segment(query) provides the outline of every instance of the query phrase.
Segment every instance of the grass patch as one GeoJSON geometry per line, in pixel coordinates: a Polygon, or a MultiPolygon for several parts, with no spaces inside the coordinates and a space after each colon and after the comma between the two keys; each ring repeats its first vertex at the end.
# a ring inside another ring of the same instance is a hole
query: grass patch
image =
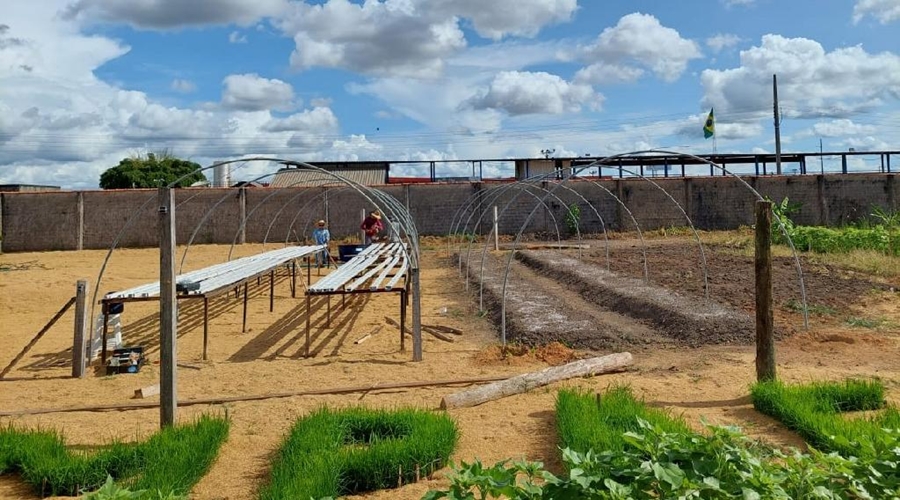
{"type": "Polygon", "coordinates": [[[579,452],[590,450],[622,451],[626,444],[623,433],[640,430],[640,419],[666,432],[677,432],[686,433],[691,431],[682,419],[674,417],[661,410],[650,408],[634,398],[630,388],[624,386],[612,388],[599,397],[584,391],[566,389],[559,391],[556,403],[557,423],[560,448],[566,448],[579,452]]]}
{"type": "Polygon", "coordinates": [[[334,497],[394,487],[415,481],[432,473],[445,465],[458,440],[457,426],[449,416],[416,409],[375,410],[358,407],[340,410],[319,409],[297,421],[279,450],[272,469],[269,482],[260,493],[259,498],[267,500],[280,500],[334,497]]]}
{"type": "MultiPolygon", "coordinates": [[[[823,305],[813,304],[807,304],[808,313],[821,316],[831,315],[835,315],[839,312],[831,307],[823,305]]],[[[803,312],[803,305],[801,301],[794,298],[791,298],[784,303],[783,307],[787,310],[795,312],[803,312]]]]}
{"type": "Polygon", "coordinates": [[[878,328],[882,326],[885,326],[887,322],[883,319],[868,318],[862,317],[850,317],[846,319],[846,324],[852,327],[872,329],[878,328]]]}
{"type": "Polygon", "coordinates": [[[896,437],[892,440],[887,438],[885,429],[900,429],[900,411],[885,404],[884,386],[878,381],[848,380],[843,382],[827,382],[796,386],[787,386],[777,381],[756,383],[752,388],[751,393],[754,407],[759,411],[775,418],[802,436],[810,445],[821,450],[837,452],[845,456],[866,457],[876,457],[885,454],[884,446],[890,442],[896,443],[896,437]],[[875,415],[863,416],[856,418],[844,418],[840,413],[878,410],[884,409],[875,415]]]}
{"type": "Polygon", "coordinates": [[[91,452],[69,450],[62,435],[53,430],[24,430],[9,426],[0,430],[0,474],[17,473],[41,495],[61,495],[72,496],[99,488],[110,477],[114,478],[118,483],[129,488],[152,491],[163,497],[170,495],[186,495],[194,485],[209,469],[228,433],[228,423],[225,419],[204,416],[189,424],[165,429],[155,434],[146,441],[138,443],[126,443],[116,442],[91,452]]]}

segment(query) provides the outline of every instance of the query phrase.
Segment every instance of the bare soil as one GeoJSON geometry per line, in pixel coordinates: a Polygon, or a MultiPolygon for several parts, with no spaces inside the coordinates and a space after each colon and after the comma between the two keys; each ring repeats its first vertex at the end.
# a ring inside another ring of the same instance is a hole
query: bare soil
{"type": "MultiPolygon", "coordinates": [[[[412,363],[410,353],[399,350],[399,331],[385,322],[384,316],[398,317],[398,297],[387,294],[359,298],[343,308],[332,298],[332,322],[326,327],[324,303],[314,304],[311,358],[304,357],[305,300],[301,294],[292,299],[286,281],[275,283],[275,312],[269,312],[268,284],[263,281],[250,297],[247,332],[241,332],[241,301],[224,297],[213,301],[208,362],[201,360],[202,328],[197,309],[184,305],[180,318],[178,392],[181,400],[404,382],[516,374],[623,347],[615,344],[577,351],[558,343],[542,347],[497,348],[496,325],[477,311],[477,297],[465,291],[464,281],[443,250],[428,250],[423,261],[423,323],[453,327],[465,332],[449,343],[424,334],[424,362],[412,363]],[[380,324],[384,328],[361,345],[353,343],[380,324]]],[[[519,264],[515,271],[585,322],[614,326],[647,341],[626,346],[636,355],[631,372],[570,381],[471,408],[450,411],[462,430],[455,461],[480,459],[488,463],[508,458],[539,460],[559,471],[553,407],[556,388],[574,385],[600,392],[611,384],[628,384],[648,402],[680,414],[699,429],[703,420],[715,424],[737,424],[749,434],[777,445],[803,445],[795,435],[752,409],[746,391],[754,379],[754,347],[743,343],[686,347],[643,320],[605,311],[547,273],[537,274],[519,264]]],[[[804,266],[809,302],[817,307],[807,332],[792,299],[800,299],[791,262],[778,258],[775,267],[776,324],[789,334],[777,343],[778,375],[785,380],[801,382],[859,376],[877,376],[887,384],[892,402],[900,398],[900,296],[897,284],[824,266],[804,266]]],[[[379,390],[351,394],[295,397],[180,408],[181,421],[206,412],[227,413],[232,421],[231,433],[210,473],[194,488],[194,499],[250,499],[264,482],[273,453],[296,418],[321,405],[417,406],[437,409],[442,396],[462,389],[458,387],[432,387],[423,389],[379,390]]],[[[43,337],[0,385],[0,411],[132,402],[134,390],[158,382],[158,314],[154,303],[128,304],[123,318],[126,343],[146,346],[152,362],[136,374],[69,379],[73,320],[71,311],[43,337]]],[[[0,369],[8,364],[74,292],[76,279],[89,278],[93,290],[105,251],[0,254],[0,369]]],[[[0,424],[59,428],[73,445],[96,445],[114,439],[139,439],[158,428],[158,409],[121,412],[72,412],[0,418],[0,424]]],[[[697,299],[704,297],[697,249],[688,239],[675,239],[648,242],[647,263],[651,283],[697,299]]],[[[710,295],[722,306],[747,314],[753,314],[753,261],[726,249],[708,249],[710,295]]],[[[156,250],[123,250],[115,252],[99,290],[108,292],[157,280],[158,258],[156,250]]],[[[619,240],[610,251],[610,270],[623,276],[642,277],[640,244],[633,240],[619,240]]],[[[436,477],[395,490],[371,493],[364,498],[418,499],[429,489],[445,484],[440,471],[436,477]]],[[[192,247],[185,270],[224,261],[227,246],[192,247]]],[[[0,498],[36,498],[15,474],[0,476],[0,498]]],[[[605,268],[603,242],[593,242],[585,257],[605,268]]],[[[264,251],[262,245],[239,246],[240,256],[264,251]]]]}

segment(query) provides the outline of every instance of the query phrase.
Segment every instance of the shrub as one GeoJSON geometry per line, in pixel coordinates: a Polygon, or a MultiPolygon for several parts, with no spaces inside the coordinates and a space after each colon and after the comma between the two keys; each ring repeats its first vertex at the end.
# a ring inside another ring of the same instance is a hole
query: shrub
{"type": "Polygon", "coordinates": [[[393,411],[373,410],[360,407],[334,411],[324,407],[298,420],[279,450],[272,469],[269,484],[260,492],[260,498],[282,500],[333,497],[393,487],[418,480],[420,476],[426,476],[445,465],[458,440],[458,428],[449,416],[416,409],[401,409],[393,411]]]}

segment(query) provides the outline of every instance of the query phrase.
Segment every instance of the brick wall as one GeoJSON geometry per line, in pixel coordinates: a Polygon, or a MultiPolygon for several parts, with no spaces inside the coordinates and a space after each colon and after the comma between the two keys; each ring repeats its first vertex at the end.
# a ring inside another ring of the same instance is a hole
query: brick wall
{"type": "MultiPolygon", "coordinates": [[[[800,209],[792,215],[799,224],[844,224],[868,216],[876,205],[890,211],[900,210],[900,187],[895,174],[853,174],[843,175],[741,177],[653,178],[654,183],[639,179],[604,180],[600,182],[573,181],[562,185],[552,182],[513,185],[488,183],[391,185],[379,188],[407,207],[421,235],[446,235],[454,222],[457,229],[486,234],[491,231],[493,205],[501,210],[500,233],[516,234],[528,220],[525,232],[543,232],[554,238],[557,229],[567,235],[565,220],[569,205],[580,207],[580,228],[583,233],[600,233],[604,226],[609,230],[633,230],[629,210],[643,230],[688,225],[682,208],[699,229],[726,229],[752,224],[755,195],[743,182],[776,201],[786,197],[800,209]]],[[[317,218],[327,219],[334,239],[359,235],[360,213],[376,206],[353,189],[345,187],[316,188],[176,189],[177,242],[192,243],[280,242],[308,237],[317,218]],[[241,227],[242,216],[247,218],[246,227],[241,227]]],[[[144,247],[157,245],[157,190],[137,190],[28,193],[3,193],[0,197],[0,249],[6,252],[106,248],[118,237],[120,247],[144,247]]]]}

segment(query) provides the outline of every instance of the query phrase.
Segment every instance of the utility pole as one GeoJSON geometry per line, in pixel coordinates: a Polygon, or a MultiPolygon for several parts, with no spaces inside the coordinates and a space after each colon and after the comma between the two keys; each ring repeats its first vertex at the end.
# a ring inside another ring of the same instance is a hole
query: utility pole
{"type": "Polygon", "coordinates": [[[823,148],[823,144],[821,136],[819,140],[820,146],[820,171],[824,176],[824,165],[823,148]]]}
{"type": "Polygon", "coordinates": [[[773,85],[774,107],[774,126],[775,132],[776,164],[776,171],[777,175],[782,175],[781,158],[781,149],[780,126],[780,119],[778,98],[777,89],[777,75],[773,74],[773,85]]]}
{"type": "Polygon", "coordinates": [[[177,310],[174,262],[175,248],[175,209],[173,189],[168,187],[160,187],[158,191],[159,209],[160,286],[160,428],[174,426],[177,407],[177,357],[176,350],[177,328],[177,310]]]}

